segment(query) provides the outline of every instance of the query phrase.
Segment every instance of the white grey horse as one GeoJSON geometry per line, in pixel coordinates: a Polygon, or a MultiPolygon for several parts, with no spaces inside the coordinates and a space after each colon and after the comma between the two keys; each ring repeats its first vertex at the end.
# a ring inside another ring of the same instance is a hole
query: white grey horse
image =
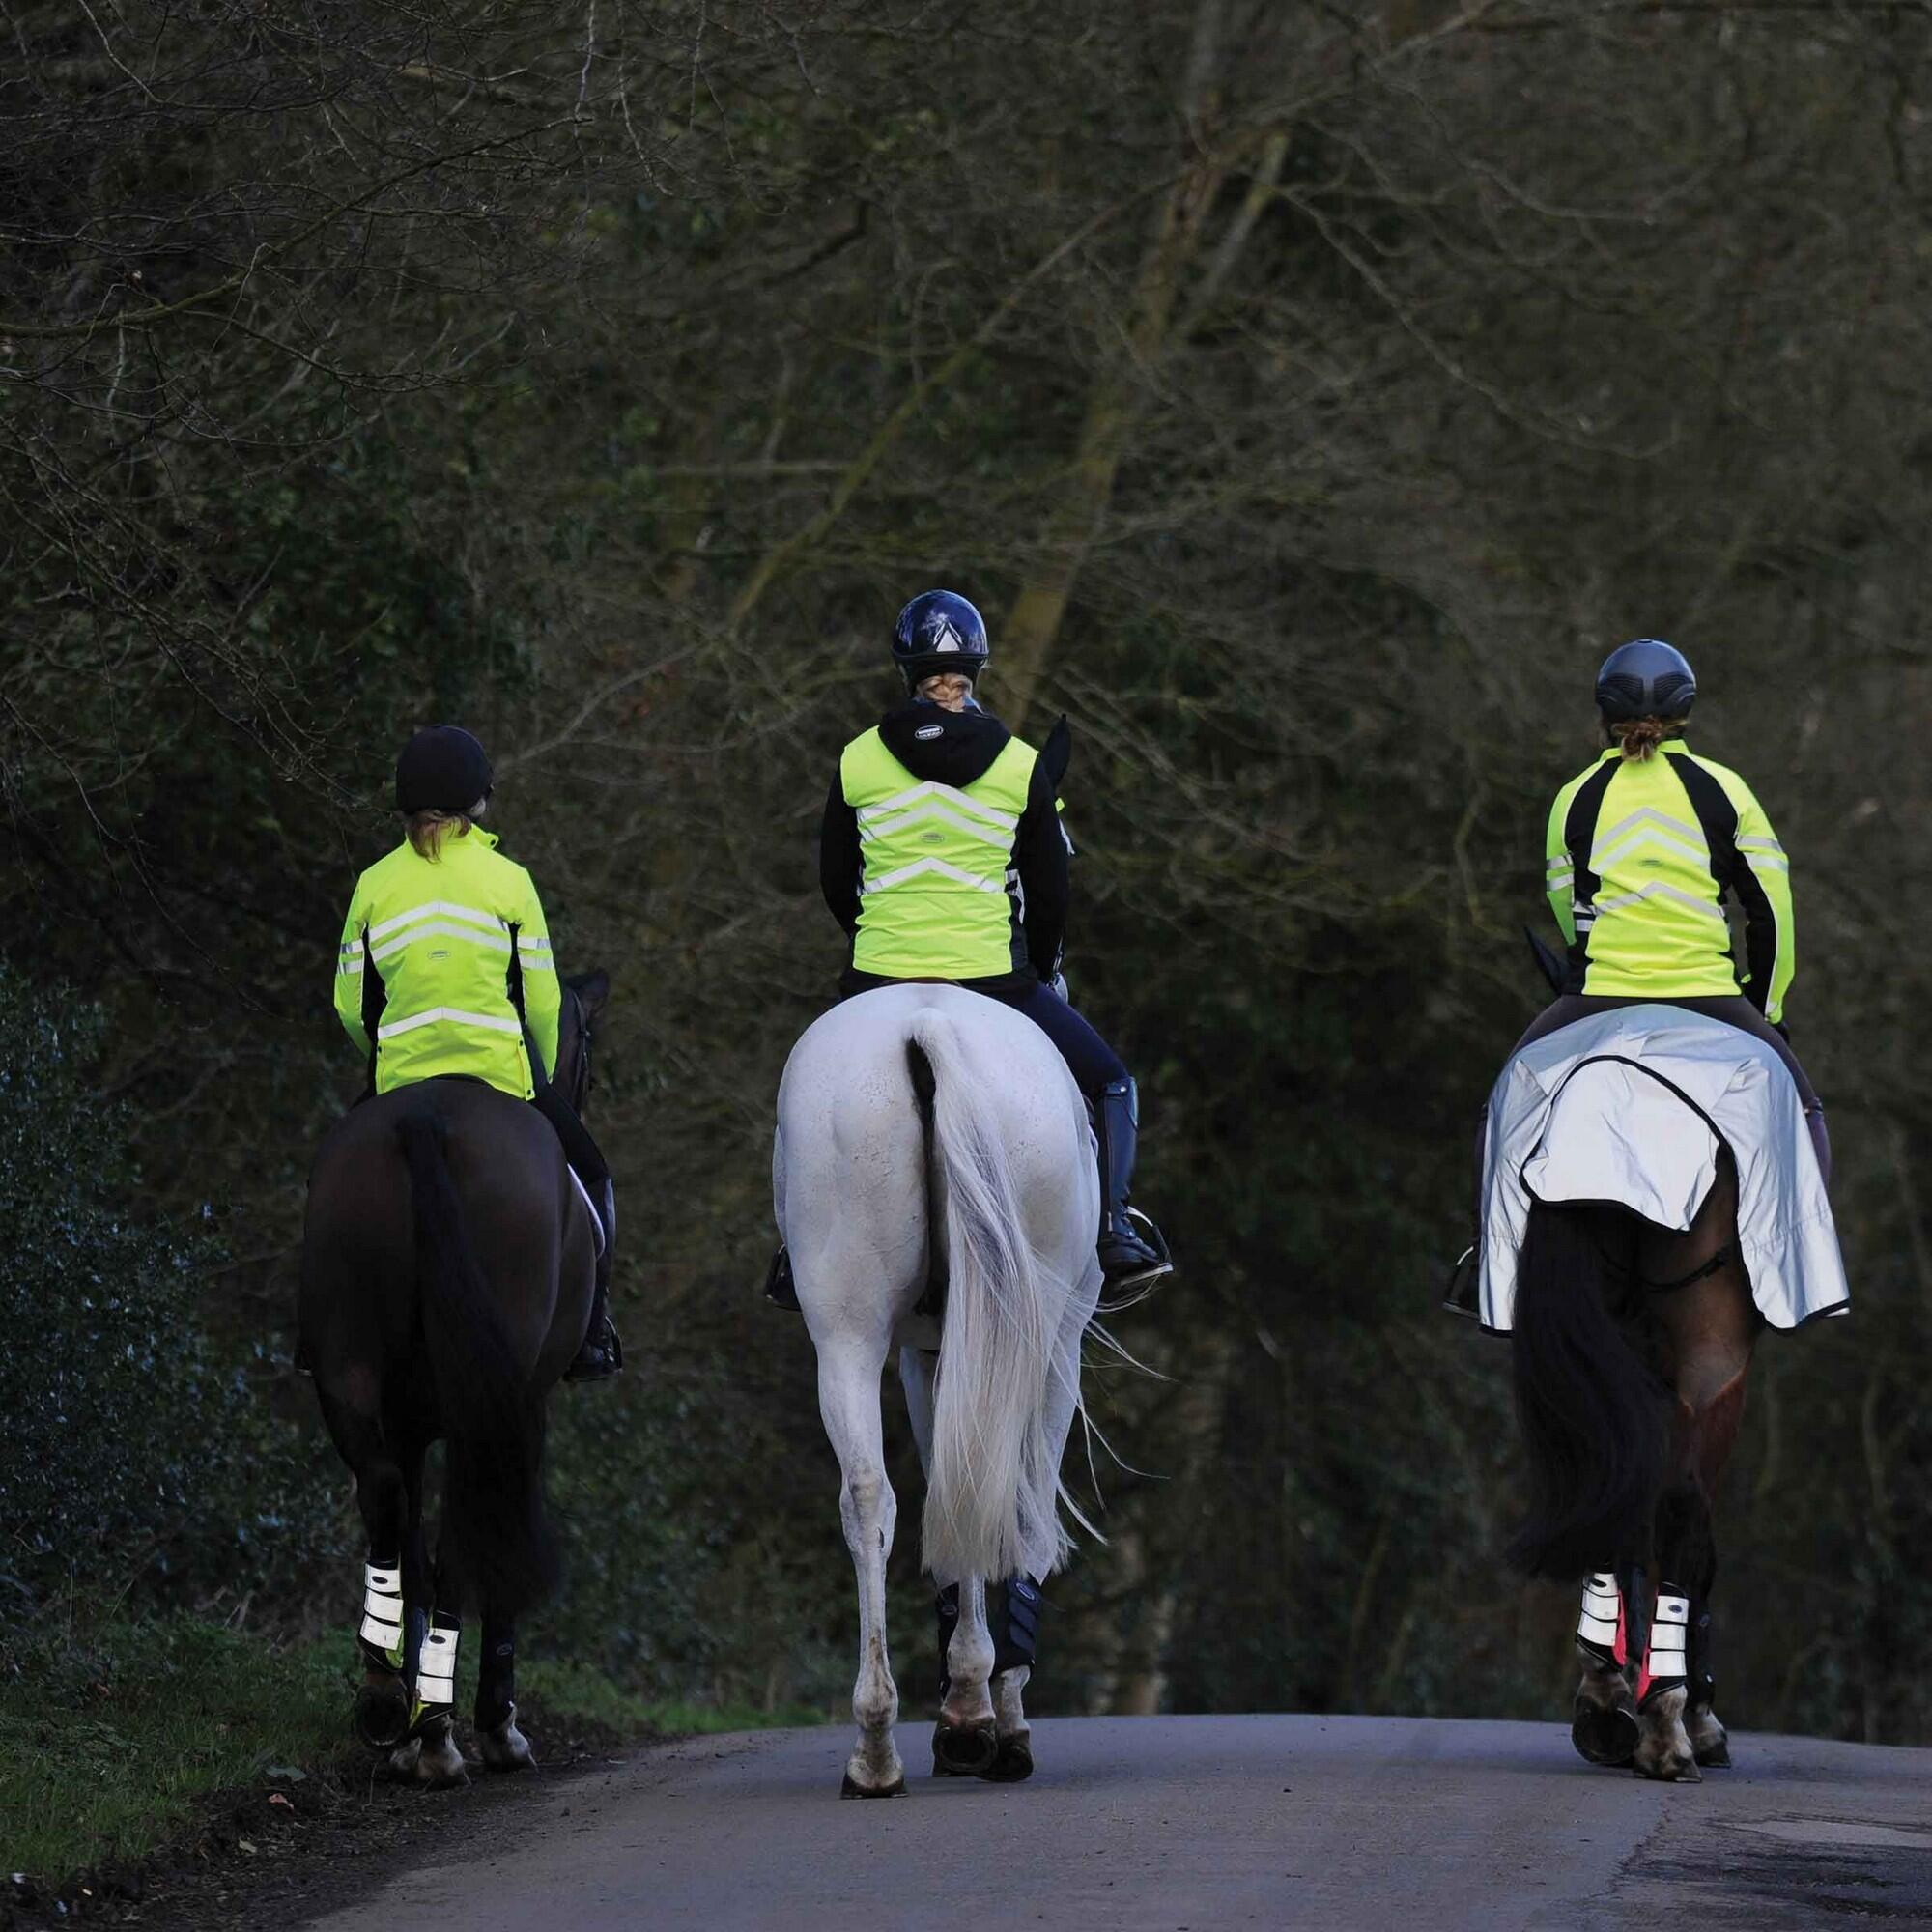
{"type": "Polygon", "coordinates": [[[1059,1052],[1033,1023],[999,1003],[952,985],[912,982],[853,997],[818,1019],[798,1041],[783,1073],[774,1151],[775,1208],[818,1361],[821,1414],[841,1469],[840,1513],[860,1593],[861,1653],[853,1705],[860,1735],[843,1776],[844,1796],[898,1796],[905,1778],[893,1733],[899,1701],[888,1656],[884,1576],[897,1511],[882,1454],[881,1372],[895,1347],[927,1487],[922,1554],[938,1584],[959,1584],[959,1616],[945,1659],[950,1683],[934,1736],[935,1769],[987,1772],[999,1754],[1030,1765],[1022,1665],[995,1674],[985,1587],[1020,1572],[1043,1579],[1069,1548],[1061,1506],[1085,1525],[1059,1480],[1062,1453],[1078,1407],[1081,1338],[1100,1296],[1098,1179],[1084,1101],[1059,1052]],[[938,1262],[947,1281],[943,1321],[919,1310],[938,1262]]]}

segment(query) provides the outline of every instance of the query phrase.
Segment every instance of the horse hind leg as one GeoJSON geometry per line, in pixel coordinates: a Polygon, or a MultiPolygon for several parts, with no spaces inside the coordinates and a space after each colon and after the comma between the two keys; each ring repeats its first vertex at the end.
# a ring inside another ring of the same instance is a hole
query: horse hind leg
{"type": "Polygon", "coordinates": [[[904,1795],[904,1773],[894,1737],[899,1698],[890,1666],[886,1621],[885,1568],[895,1525],[896,1502],[884,1467],[880,1383],[885,1354],[883,1340],[874,1350],[828,1337],[819,1349],[820,1413],[841,1470],[840,1518],[855,1572],[860,1610],[860,1662],[854,1690],[853,1712],[860,1733],[843,1774],[841,1797],[877,1798],[904,1795]]]}
{"type": "Polygon", "coordinates": [[[1694,1477],[1683,1476],[1669,1487],[1658,1504],[1657,1545],[1660,1577],[1637,1692],[1639,1736],[1633,1768],[1640,1776],[1660,1781],[1699,1781],[1696,1751],[1685,1719],[1690,1708],[1690,1595],[1686,1585],[1698,1540],[1708,1541],[1708,1513],[1694,1477]]]}
{"type": "Polygon", "coordinates": [[[991,1767],[998,1754],[996,1716],[990,1688],[996,1649],[988,1624],[984,1578],[970,1576],[960,1580],[958,1615],[946,1654],[948,1686],[932,1739],[936,1775],[981,1775],[991,1767]]]}
{"type": "Polygon", "coordinates": [[[494,1607],[486,1606],[482,1620],[482,1654],[473,1718],[482,1760],[492,1771],[504,1772],[535,1768],[536,1760],[527,1739],[519,1727],[515,1691],[515,1620],[494,1607]]]}
{"type": "Polygon", "coordinates": [[[352,1709],[356,1738],[372,1749],[389,1749],[404,1738],[409,1724],[407,1611],[405,1594],[405,1562],[411,1512],[406,1471],[389,1447],[382,1426],[374,1375],[366,1370],[351,1369],[340,1378],[318,1378],[318,1394],[327,1431],[355,1478],[356,1502],[368,1539],[356,1640],[365,1671],[352,1709]]]}
{"type": "Polygon", "coordinates": [[[1572,1735],[1577,1752],[1592,1764],[1622,1767],[1633,1763],[1639,1733],[1635,1700],[1626,1663],[1628,1629],[1624,1592],[1616,1575],[1599,1572],[1585,1582],[1576,1646],[1584,1670],[1574,1701],[1572,1735]]]}

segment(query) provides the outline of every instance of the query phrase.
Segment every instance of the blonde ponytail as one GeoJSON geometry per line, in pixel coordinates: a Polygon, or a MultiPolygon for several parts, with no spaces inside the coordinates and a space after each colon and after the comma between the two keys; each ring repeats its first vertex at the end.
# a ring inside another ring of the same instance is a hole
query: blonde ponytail
{"type": "Polygon", "coordinates": [[[467,837],[473,823],[469,815],[431,810],[408,814],[406,832],[409,841],[418,855],[431,862],[439,861],[445,838],[467,837]]]}
{"type": "Polygon", "coordinates": [[[1667,739],[1681,736],[1686,721],[1681,718],[1667,720],[1650,717],[1641,719],[1609,723],[1607,729],[1626,760],[1643,762],[1653,757],[1661,744],[1667,739]]]}

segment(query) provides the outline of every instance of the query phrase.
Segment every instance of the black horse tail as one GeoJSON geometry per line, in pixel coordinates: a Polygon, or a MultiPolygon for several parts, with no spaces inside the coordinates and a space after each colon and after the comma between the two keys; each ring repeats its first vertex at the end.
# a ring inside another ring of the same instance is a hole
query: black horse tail
{"type": "MultiPolygon", "coordinates": [[[[453,1579],[445,1584],[510,1617],[540,1600],[555,1585],[559,1567],[555,1538],[548,1519],[542,1481],[544,1426],[541,1403],[532,1396],[476,1262],[448,1165],[444,1122],[427,1104],[405,1114],[397,1128],[412,1185],[418,1294],[432,1378],[447,1447],[444,1521],[438,1569],[453,1579]]],[[[455,1614],[460,1605],[445,1602],[437,1607],[455,1614]]]]}
{"type": "Polygon", "coordinates": [[[1589,1207],[1559,1208],[1533,1203],[1518,1266],[1513,1339],[1516,1407],[1530,1463],[1530,1510],[1507,1549],[1510,1561],[1532,1575],[1568,1581],[1592,1571],[1609,1571],[1645,1550],[1665,1473],[1666,1390],[1626,1339],[1610,1301],[1620,1286],[1618,1254],[1634,1258],[1632,1232],[1611,1209],[1589,1207]]]}

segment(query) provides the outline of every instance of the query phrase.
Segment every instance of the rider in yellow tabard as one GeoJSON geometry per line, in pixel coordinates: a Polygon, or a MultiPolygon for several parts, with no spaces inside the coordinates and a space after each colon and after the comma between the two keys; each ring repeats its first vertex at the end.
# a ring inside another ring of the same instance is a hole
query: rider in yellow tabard
{"type": "Polygon", "coordinates": [[[1761,805],[1740,775],[1691,752],[1683,734],[1697,691],[1693,672],[1681,653],[1661,639],[1641,639],[1619,647],[1600,668],[1595,694],[1609,748],[1559,791],[1548,821],[1548,894],[1569,949],[1569,980],[1564,991],[1525,1034],[1518,1048],[1597,1009],[1650,1001],[1682,1006],[1725,1021],[1767,1041],[1786,1064],[1802,1097],[1822,1171],[1830,1179],[1830,1150],[1822,1105],[1790,1045],[1782,1009],[1795,971],[1795,934],[1789,861],[1761,805]],[[1741,906],[1745,926],[1744,965],[1735,958],[1725,906],[1727,894],[1741,906]]]}
{"type": "Polygon", "coordinates": [[[567,1157],[596,1207],[604,1235],[586,1340],[567,1377],[592,1380],[617,1373],[623,1354],[607,1310],[614,1236],[614,1195],[610,1171],[568,1099],[549,1084],[557,1055],[561,995],[543,912],[529,872],[497,851],[497,838],[478,823],[487,810],[494,778],[482,745],[465,729],[444,725],[416,732],[400,756],[395,800],[407,825],[405,841],[358,877],[343,929],[335,980],[334,1009],[351,1038],[369,1061],[376,1094],[435,1077],[471,1077],[539,1108],[556,1130],[567,1157]]]}
{"type": "MultiPolygon", "coordinates": [[[[839,988],[845,996],[905,980],[949,980],[1011,1006],[1034,1020],[1060,1050],[1094,1113],[1100,1151],[1103,1208],[1096,1251],[1110,1291],[1144,1286],[1172,1269],[1157,1230],[1128,1205],[1139,1125],[1136,1086],[1117,1053],[1067,999],[1059,965],[1068,903],[1067,844],[1056,805],[1061,756],[1035,752],[977,702],[976,681],[991,657],[983,619],[967,598],[937,589],[914,599],[899,614],[892,649],[906,698],[845,747],[827,801],[820,840],[821,887],[829,908],[852,940],[850,959],[839,988]]],[[[782,1306],[797,1305],[782,1250],[767,1281],[767,1293],[782,1306]]]]}

